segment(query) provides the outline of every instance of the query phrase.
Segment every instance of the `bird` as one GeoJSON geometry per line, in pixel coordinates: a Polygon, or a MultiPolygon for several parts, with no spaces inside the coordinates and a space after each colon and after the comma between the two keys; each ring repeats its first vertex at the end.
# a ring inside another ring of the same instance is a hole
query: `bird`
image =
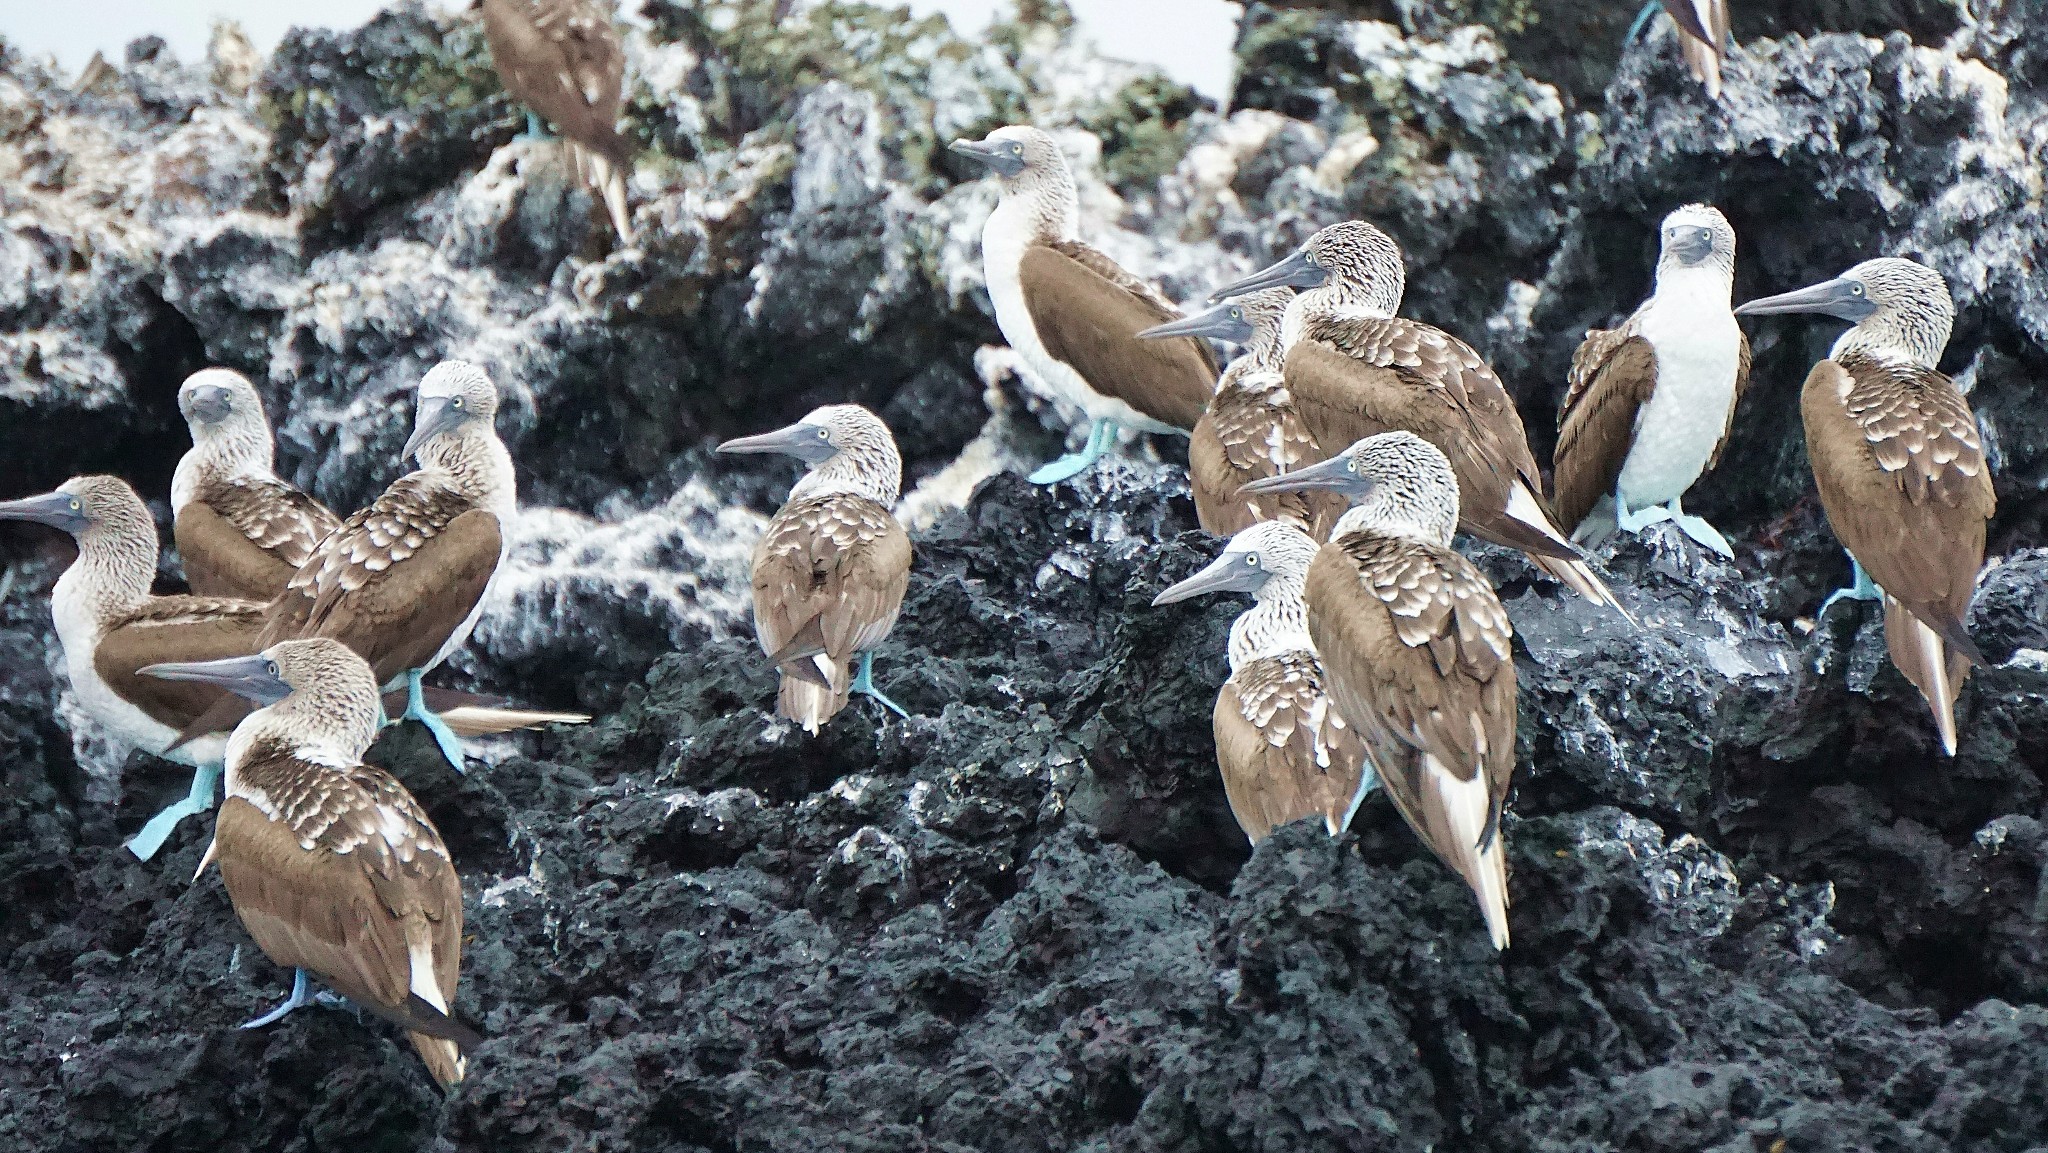
{"type": "MultiPolygon", "coordinates": [[[[518,503],[512,458],[493,428],[499,394],[485,371],[470,362],[450,359],[433,366],[420,381],[414,427],[401,455],[417,458],[420,468],[394,481],[377,499],[330,534],[267,608],[257,650],[284,640],[319,636],[341,640],[367,661],[383,685],[406,692],[402,716],[425,724],[452,768],[462,770],[460,730],[430,706],[420,679],[463,645],[476,625],[492,578],[500,568],[518,503]]],[[[245,702],[229,698],[187,729],[186,736],[228,731],[249,711],[245,702]]],[[[581,713],[512,712],[499,717],[509,728],[587,721],[581,713]]]]}
{"type": "Polygon", "coordinates": [[[180,733],[216,704],[222,694],[201,685],[171,685],[138,675],[142,667],[165,661],[198,661],[253,652],[264,622],[265,605],[253,601],[192,595],[152,595],[159,548],[156,527],[144,502],[126,482],[110,475],[72,477],[51,493],[0,503],[0,519],[41,523],[74,536],[79,552],[52,589],[52,614],[73,694],[81,707],[122,743],[195,770],[187,795],[151,818],[125,845],[139,860],[150,860],[182,819],[211,808],[225,747],[223,735],[182,743],[180,733]]]}
{"type": "Polygon", "coordinates": [[[369,665],[338,640],[314,638],[280,642],[256,654],[197,662],[165,662],[140,671],[167,684],[195,684],[227,690],[260,706],[237,725],[226,747],[226,788],[214,833],[193,880],[216,862],[238,918],[268,958],[295,971],[292,994],[280,1006],[241,1027],[264,1027],[309,1002],[309,972],[356,1004],[405,1028],[433,1078],[445,1088],[463,1079],[467,1050],[482,1042],[476,1031],[454,1017],[464,922],[461,882],[442,837],[419,803],[392,774],[363,760],[381,725],[379,685],[369,665]]]}
{"type": "Polygon", "coordinates": [[[1590,331],[1574,355],[1555,448],[1553,503],[1559,524],[1579,543],[1598,543],[1616,526],[1634,533],[1657,521],[1672,521],[1691,539],[1727,558],[1734,555],[1725,538],[1704,519],[1683,512],[1681,496],[1718,460],[1749,374],[1751,350],[1730,308],[1736,235],[1722,213],[1708,205],[1681,206],[1663,219],[1654,294],[1617,329],[1590,331]]]}
{"type": "Polygon", "coordinates": [[[1232,537],[1220,556],[1201,571],[1159,593],[1154,606],[1178,602],[1206,593],[1237,592],[1253,594],[1256,603],[1232,624],[1229,641],[1230,676],[1219,692],[1212,715],[1218,763],[1231,809],[1254,846],[1280,826],[1306,818],[1320,818],[1330,836],[1340,836],[1378,777],[1366,760],[1361,735],[1330,702],[1322,666],[1308,632],[1302,585],[1320,544],[1293,520],[1256,521],[1232,537]]]}
{"type": "Polygon", "coordinates": [[[1955,312],[1947,284],[1937,271],[1905,258],[1886,257],[1865,261],[1824,283],[1746,303],[1734,311],[1738,316],[1821,313],[1853,324],[1806,377],[1801,404],[1807,453],[1827,520],[1851,558],[1855,582],[1827,598],[1817,615],[1822,618],[1841,599],[1882,601],[1891,660],[1928,701],[1946,754],[1958,751],[1954,706],[1972,664],[1986,663],[1965,625],[1997,500],[1975,413],[1959,390],[1936,367],[1951,334],[1955,312]]]}
{"type": "Polygon", "coordinates": [[[626,181],[636,148],[616,127],[622,102],[626,52],[606,6],[592,0],[477,0],[495,69],[507,91],[526,106],[530,137],[541,137],[539,116],[551,121],[569,142],[574,167],[599,193],[621,242],[629,246],[635,241],[626,199],[626,181]]]}
{"type": "Polygon", "coordinates": [[[1261,492],[1329,490],[1344,494],[1352,504],[1311,563],[1303,588],[1309,634],[1324,664],[1330,696],[1346,720],[1358,727],[1386,793],[1417,835],[1473,889],[1494,947],[1509,945],[1508,898],[1502,816],[1515,763],[1517,692],[1508,615],[1485,577],[1450,545],[1459,521],[1459,479],[1448,458],[1431,443],[1406,430],[1365,437],[1328,461],[1251,484],[1261,492]]]}
{"type": "Polygon", "coordinates": [[[193,594],[230,597],[267,602],[284,590],[292,575],[341,521],[321,503],[277,477],[273,469],[273,437],[259,394],[244,376],[228,368],[207,368],[189,376],[179,390],[178,405],[189,426],[194,445],[179,462],[172,482],[173,536],[193,594]]]}
{"type": "Polygon", "coordinates": [[[1180,311],[1149,284],[1117,265],[1109,256],[1077,239],[1078,201],[1074,179],[1055,141],[1041,129],[1006,125],[980,141],[954,140],[950,149],[985,166],[999,178],[1001,199],[982,230],[982,250],[986,280],[999,329],[1033,375],[1056,395],[1080,408],[1093,423],[1086,447],[1043,466],[1028,477],[1033,483],[1051,484],[1080,474],[1114,444],[1118,428],[1183,434],[1192,429],[1208,403],[1218,374],[1210,349],[1200,340],[1139,341],[1137,332],[1178,318],[1180,311]]]}
{"type": "Polygon", "coordinates": [[[859,692],[903,717],[909,714],[873,684],[873,652],[893,629],[907,587],[913,552],[908,534],[892,513],[901,482],[901,457],[888,427],[861,405],[841,404],[818,407],[797,423],[772,432],[725,441],[716,451],[739,454],[775,453],[797,457],[809,466],[758,542],[752,561],[753,614],[757,639],[780,676],[777,713],[815,734],[859,692]]]}
{"type": "Polygon", "coordinates": [[[1660,4],[1670,17],[1678,31],[1682,57],[1691,75],[1703,85],[1710,99],[1718,99],[1722,88],[1721,71],[1730,37],[1731,24],[1728,0],[1646,0],[1624,39],[1631,44],[1653,17],[1660,4]]]}
{"type": "MultiPolygon", "coordinates": [[[[1462,530],[1486,540],[1524,551],[1539,568],[1597,605],[1622,606],[1555,525],[1542,494],[1542,481],[1518,413],[1502,382],[1472,348],[1434,327],[1396,316],[1406,285],[1400,248],[1384,231],[1364,221],[1346,221],[1324,227],[1288,257],[1211,295],[1220,300],[1283,285],[1298,290],[1283,321],[1283,379],[1296,411],[1319,445],[1348,445],[1374,434],[1403,428],[1431,442],[1454,463],[1462,495],[1462,530]]],[[[1255,486],[1254,492],[1294,491],[1255,486]]]]}
{"type": "Polygon", "coordinates": [[[1273,496],[1244,496],[1239,489],[1246,482],[1320,460],[1326,455],[1295,411],[1282,374],[1284,351],[1280,344],[1281,326],[1294,290],[1278,286],[1224,302],[1190,317],[1139,332],[1140,338],[1204,337],[1244,346],[1244,353],[1224,369],[1211,401],[1190,435],[1189,473],[1199,524],[1212,535],[1229,538],[1257,521],[1289,517],[1301,523],[1316,540],[1323,540],[1345,506],[1341,499],[1323,493],[1292,493],[1273,496]]]}

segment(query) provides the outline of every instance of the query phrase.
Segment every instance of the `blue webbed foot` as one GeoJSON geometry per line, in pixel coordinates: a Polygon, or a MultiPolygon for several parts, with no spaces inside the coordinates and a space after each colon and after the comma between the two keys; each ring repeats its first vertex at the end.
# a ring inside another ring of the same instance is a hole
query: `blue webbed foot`
{"type": "Polygon", "coordinates": [[[1617,527],[1632,534],[1637,534],[1652,524],[1674,519],[1674,515],[1670,507],[1653,505],[1639,510],[1630,509],[1618,490],[1614,496],[1614,509],[1617,527]]]}
{"type": "Polygon", "coordinates": [[[1851,556],[1854,578],[1851,586],[1838,590],[1827,597],[1816,615],[1816,620],[1823,619],[1836,602],[1845,599],[1857,601],[1876,601],[1882,598],[1883,592],[1871,579],[1858,561],[1851,556]]]}
{"type": "Polygon", "coordinates": [[[873,684],[872,667],[873,657],[871,653],[861,653],[857,674],[849,687],[849,692],[869,696],[905,720],[909,718],[908,712],[884,694],[873,684]]]}
{"type": "Polygon", "coordinates": [[[156,854],[182,819],[208,811],[213,806],[215,788],[222,774],[222,765],[214,764],[196,768],[186,797],[167,807],[151,818],[124,846],[141,861],[148,861],[156,854]]]}
{"type": "Polygon", "coordinates": [[[238,1027],[245,1030],[261,1028],[274,1023],[295,1010],[312,1002],[308,975],[304,969],[296,969],[291,993],[287,999],[269,1012],[242,1024],[238,1027]]]}
{"type": "Polygon", "coordinates": [[[1694,541],[1725,558],[1732,559],[1734,554],[1724,536],[1703,518],[1685,513],[1682,508],[1682,498],[1675,498],[1667,504],[1670,520],[1683,532],[1694,541]]]}
{"type": "Polygon", "coordinates": [[[459,774],[464,773],[464,756],[460,739],[446,723],[424,704],[421,680],[422,670],[414,669],[407,672],[407,707],[400,720],[416,720],[425,726],[433,737],[437,746],[449,765],[459,774]]]}
{"type": "Polygon", "coordinates": [[[1027,479],[1031,484],[1050,485],[1070,478],[1084,471],[1103,455],[1116,436],[1117,426],[1114,421],[1098,420],[1092,426],[1087,444],[1079,453],[1064,455],[1032,472],[1027,479]]]}

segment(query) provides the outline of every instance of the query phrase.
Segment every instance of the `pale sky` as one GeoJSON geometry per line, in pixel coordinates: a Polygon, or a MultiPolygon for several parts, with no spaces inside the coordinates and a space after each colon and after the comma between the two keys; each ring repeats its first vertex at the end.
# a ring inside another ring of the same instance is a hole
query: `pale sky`
{"type": "MultiPolygon", "coordinates": [[[[75,74],[97,50],[118,63],[126,42],[151,33],[162,36],[182,60],[202,58],[214,16],[236,18],[259,47],[268,52],[291,26],[305,23],[347,28],[367,21],[388,0],[137,0],[0,0],[0,38],[32,55],[51,54],[75,74]]],[[[1108,56],[1158,65],[1170,74],[1221,102],[1229,93],[1231,65],[1230,48],[1241,6],[1230,0],[1068,0],[1087,32],[1108,56]]],[[[900,0],[919,13],[944,12],[958,30],[971,34],[985,27],[1001,0],[900,0]]],[[[624,0],[622,11],[637,11],[636,0],[624,0]]]]}

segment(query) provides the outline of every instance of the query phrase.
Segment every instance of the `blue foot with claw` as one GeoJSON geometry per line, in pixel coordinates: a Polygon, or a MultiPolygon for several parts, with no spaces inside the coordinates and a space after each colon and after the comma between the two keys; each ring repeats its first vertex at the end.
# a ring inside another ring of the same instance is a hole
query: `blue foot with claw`
{"type": "Polygon", "coordinates": [[[1824,619],[1834,604],[1843,599],[1858,601],[1876,601],[1882,598],[1883,592],[1871,579],[1859,562],[1851,555],[1854,578],[1852,586],[1836,591],[1826,598],[1816,616],[1817,620],[1824,619]]]}
{"type": "Polygon", "coordinates": [[[1088,441],[1082,452],[1065,455],[1041,467],[1028,476],[1029,483],[1041,485],[1050,485],[1077,475],[1095,463],[1115,441],[1118,426],[1113,421],[1097,420],[1092,427],[1088,441]]]}
{"type": "Polygon", "coordinates": [[[544,126],[536,114],[528,109],[525,114],[527,128],[521,139],[540,141],[549,138],[544,126]]]}
{"type": "Polygon", "coordinates": [[[124,846],[141,861],[150,861],[159,850],[179,823],[187,817],[197,815],[213,807],[216,786],[222,774],[222,765],[214,764],[196,768],[186,797],[165,808],[149,820],[124,846]]]}
{"type": "Polygon", "coordinates": [[[1634,42],[1661,8],[1661,0],[1647,0],[1638,13],[1624,38],[1624,49],[1634,42]]]}
{"type": "Polygon", "coordinates": [[[311,1003],[313,999],[310,995],[310,980],[305,970],[296,968],[291,992],[287,999],[269,1012],[242,1024],[238,1027],[245,1030],[261,1028],[274,1023],[295,1010],[311,1003]]]}
{"type": "Polygon", "coordinates": [[[872,667],[873,657],[871,653],[862,653],[856,676],[849,687],[849,692],[869,696],[904,719],[910,718],[908,712],[884,694],[873,684],[872,667]]]}
{"type": "Polygon", "coordinates": [[[445,722],[424,704],[420,670],[414,669],[407,672],[407,707],[400,720],[416,720],[427,728],[447,762],[458,774],[464,773],[464,756],[459,738],[445,722]]]}

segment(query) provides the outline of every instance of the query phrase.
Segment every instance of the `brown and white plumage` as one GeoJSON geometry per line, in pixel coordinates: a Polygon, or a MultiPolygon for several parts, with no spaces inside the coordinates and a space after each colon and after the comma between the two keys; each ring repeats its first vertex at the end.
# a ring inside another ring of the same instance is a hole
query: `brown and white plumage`
{"type": "Polygon", "coordinates": [[[258,393],[245,377],[229,369],[209,368],[189,376],[179,390],[179,406],[193,437],[193,446],[180,461],[172,485],[173,532],[189,586],[195,594],[268,601],[284,589],[292,575],[340,520],[322,504],[275,476],[273,436],[258,393]]]}
{"type": "Polygon", "coordinates": [[[796,425],[771,433],[724,443],[721,452],[778,452],[798,456],[812,464],[771,522],[754,552],[752,578],[756,637],[781,674],[777,713],[815,733],[847,704],[856,661],[880,645],[892,629],[907,587],[912,555],[909,537],[891,511],[901,483],[901,458],[886,425],[860,405],[832,405],[815,410],[796,425]]]}
{"type": "Polygon", "coordinates": [[[437,828],[407,790],[385,770],[361,761],[379,728],[379,688],[367,664],[338,641],[315,639],[278,643],[256,656],[210,663],[155,666],[150,673],[169,682],[227,684],[265,704],[238,725],[227,745],[225,793],[213,840],[199,869],[216,862],[239,919],[268,958],[279,965],[309,971],[356,1004],[407,1028],[435,1081],[446,1087],[463,1078],[463,1048],[478,1038],[452,1015],[459,974],[463,926],[461,883],[437,828]]]}
{"type": "Polygon", "coordinates": [[[479,0],[494,65],[508,92],[554,125],[571,143],[575,164],[600,194],[620,239],[629,246],[634,240],[626,200],[625,180],[636,148],[616,127],[622,100],[626,53],[607,6],[592,0],[479,0]]]}
{"type": "Polygon", "coordinates": [[[1186,432],[1199,419],[1217,381],[1215,363],[1205,344],[1194,339],[1137,340],[1137,332],[1176,319],[1178,311],[1149,284],[1120,267],[1108,256],[1077,239],[1078,203],[1073,177],[1055,141],[1039,129],[1013,126],[996,130],[983,141],[955,141],[951,149],[983,163],[1001,178],[1001,199],[982,232],[984,268],[998,327],[1035,377],[1057,395],[1082,409],[1091,419],[1154,432],[1186,432]]]}
{"type": "Polygon", "coordinates": [[[1951,333],[1954,306],[1940,274],[1906,259],[1882,258],[1857,265],[1834,281],[1744,305],[1739,315],[1818,311],[1856,322],[1806,378],[1801,405],[1808,455],[1824,510],[1839,540],[1883,593],[1888,648],[1894,662],[1929,701],[1945,751],[1954,756],[1958,742],[1953,708],[1971,664],[1984,662],[1965,625],[1984,553],[1987,522],[1995,510],[1995,492],[1974,413],[1952,382],[1935,367],[1951,333]]]}
{"type": "Polygon", "coordinates": [[[1216,305],[1202,313],[1139,334],[1148,339],[1187,334],[1244,345],[1244,353],[1225,368],[1207,408],[1190,433],[1189,475],[1199,523],[1210,534],[1229,538],[1257,521],[1286,518],[1299,522],[1318,540],[1324,539],[1344,508],[1342,499],[1319,493],[1243,494],[1243,484],[1321,460],[1325,455],[1295,409],[1282,374],[1285,353],[1280,343],[1281,325],[1294,292],[1279,286],[1216,305]]]}
{"type": "Polygon", "coordinates": [[[1553,505],[1559,524],[1579,542],[1599,543],[1616,524],[1618,497],[1629,521],[1673,519],[1708,547],[1729,556],[1727,542],[1702,521],[1683,513],[1680,498],[1718,460],[1749,373],[1749,348],[1730,307],[1736,236],[1723,215],[1707,205],[1687,205],[1663,220],[1655,291],[1620,328],[1590,331],[1574,356],[1555,449],[1553,505]]]}
{"type": "Polygon", "coordinates": [[[1330,702],[1323,668],[1308,632],[1301,588],[1318,544],[1293,520],[1257,522],[1235,535],[1216,562],[1158,595],[1155,606],[1211,592],[1249,592],[1257,599],[1232,625],[1229,650],[1231,675],[1220,690],[1212,713],[1218,763],[1232,811],[1254,845],[1278,827],[1304,818],[1318,818],[1332,837],[1341,834],[1375,779],[1359,733],[1330,702]]]}
{"type": "Polygon", "coordinates": [[[1470,346],[1430,326],[1395,316],[1404,292],[1405,274],[1398,245],[1378,227],[1352,220],[1324,228],[1291,256],[1215,294],[1227,297],[1282,284],[1299,290],[1283,322],[1284,380],[1296,411],[1319,445],[1345,445],[1381,432],[1405,429],[1432,443],[1450,459],[1461,487],[1464,531],[1522,551],[1541,569],[1595,603],[1619,607],[1611,592],[1557,529],[1542,494],[1542,478],[1529,449],[1520,416],[1498,377],[1470,346]]]}
{"type": "Polygon", "coordinates": [[[1304,591],[1308,629],[1326,669],[1331,696],[1346,719],[1358,726],[1384,789],[1422,840],[1472,887],[1496,948],[1508,946],[1506,867],[1501,820],[1515,762],[1516,684],[1507,614],[1484,576],[1450,546],[1458,520],[1457,476],[1442,452],[1410,432],[1390,432],[1366,438],[1324,464],[1258,483],[1270,491],[1316,486],[1346,493],[1354,502],[1308,570],[1304,591]]]}
{"type": "Polygon", "coordinates": [[[1728,0],[1662,0],[1662,4],[1678,29],[1682,56],[1690,73],[1704,86],[1710,98],[1718,99],[1721,91],[1721,71],[1731,27],[1728,0]]]}

